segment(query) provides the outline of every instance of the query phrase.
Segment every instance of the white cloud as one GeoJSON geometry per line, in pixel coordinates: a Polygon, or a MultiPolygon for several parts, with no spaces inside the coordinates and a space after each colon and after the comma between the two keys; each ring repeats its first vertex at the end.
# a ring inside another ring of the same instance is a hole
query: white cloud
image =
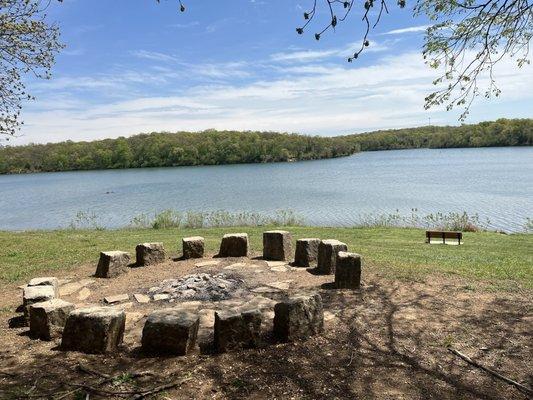
{"type": "Polygon", "coordinates": [[[181,29],[185,29],[200,25],[199,24],[199,21],[190,21],[192,22],[184,23],[177,23],[168,25],[168,27],[172,28],[181,29]]]}
{"type": "Polygon", "coordinates": [[[425,32],[430,25],[421,25],[419,26],[415,26],[398,29],[393,30],[383,33],[383,35],[399,35],[407,33],[414,33],[425,32]]]}
{"type": "MultiPolygon", "coordinates": [[[[340,47],[322,50],[297,50],[286,52],[280,52],[271,55],[271,60],[278,62],[299,62],[301,63],[335,57],[339,58],[347,58],[353,54],[355,50],[359,49],[362,43],[349,43],[347,46],[340,47]]],[[[380,52],[387,50],[389,48],[384,44],[378,43],[370,40],[370,45],[365,49],[365,53],[380,52]]]]}
{"type": "MultiPolygon", "coordinates": [[[[113,94],[122,90],[122,96],[106,98],[97,102],[84,101],[78,97],[72,103],[68,97],[56,99],[53,89],[25,111],[24,138],[17,139],[17,143],[92,139],[133,134],[150,131],[202,130],[207,128],[287,131],[329,135],[387,128],[424,125],[429,115],[435,123],[457,123],[458,112],[446,113],[441,110],[423,111],[423,97],[435,89],[431,84],[436,72],[426,67],[418,52],[409,52],[395,56],[384,56],[368,67],[345,63],[313,63],[313,57],[306,65],[296,64],[285,65],[276,55],[259,67],[272,69],[269,74],[256,74],[252,64],[245,62],[184,66],[186,74],[163,68],[157,76],[168,87],[182,87],[177,84],[179,79],[201,82],[172,92],[167,95],[150,96],[152,81],[139,90],[138,81],[142,81],[145,73],[130,71],[100,79],[61,79],[49,82],[61,93],[71,85],[76,85],[97,91],[107,89],[113,94]],[[231,71],[249,72],[245,79],[226,79],[206,84],[205,75],[226,78],[231,71]],[[55,100],[64,107],[43,107],[42,104],[55,104],[55,100]]],[[[489,102],[481,98],[473,105],[471,121],[496,118],[500,116],[530,116],[527,107],[509,107],[509,104],[532,104],[533,82],[530,78],[533,66],[527,66],[520,70],[511,62],[505,62],[496,70],[496,79],[503,91],[503,98],[489,102]],[[502,115],[500,110],[506,110],[506,114],[502,115]]]]}
{"type": "Polygon", "coordinates": [[[151,60],[153,61],[172,62],[178,61],[179,60],[175,57],[171,55],[163,53],[143,50],[137,50],[130,53],[136,57],[151,60]]]}

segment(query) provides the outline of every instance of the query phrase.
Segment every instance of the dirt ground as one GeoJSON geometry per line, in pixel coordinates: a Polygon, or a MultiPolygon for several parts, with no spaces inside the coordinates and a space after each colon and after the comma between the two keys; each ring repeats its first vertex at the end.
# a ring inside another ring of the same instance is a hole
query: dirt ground
{"type": "Polygon", "coordinates": [[[533,387],[533,306],[531,293],[490,292],[455,278],[434,276],[423,282],[390,281],[373,272],[372,265],[364,265],[363,286],[360,291],[334,290],[331,285],[333,277],[316,275],[311,270],[272,265],[258,259],[206,259],[183,261],[172,260],[158,265],[135,269],[115,279],[97,279],[92,276],[96,265],[87,265],[64,274],[54,273],[62,280],[61,297],[78,305],[102,304],[105,296],[128,293],[131,301],[116,306],[125,308],[127,315],[126,333],[121,351],[111,355],[89,355],[58,350],[59,340],[48,342],[29,339],[27,327],[22,325],[20,315],[13,310],[21,303],[21,290],[14,285],[2,288],[0,303],[4,311],[0,315],[0,399],[50,398],[60,399],[135,398],[133,394],[171,382],[181,384],[156,394],[160,399],[326,399],[525,399],[525,395],[514,388],[469,365],[446,350],[451,346],[481,363],[529,387],[533,387]],[[186,308],[201,313],[198,350],[185,357],[147,357],[140,350],[141,329],[150,310],[169,306],[186,308]],[[242,278],[251,292],[248,296],[217,302],[168,303],[164,301],[139,304],[131,297],[132,293],[143,293],[163,280],[199,272],[215,273],[223,272],[242,278]],[[299,343],[275,343],[270,335],[274,303],[288,294],[319,292],[323,298],[325,314],[325,330],[323,334],[299,343]],[[235,351],[219,355],[213,354],[211,346],[214,310],[234,307],[247,308],[261,307],[264,315],[263,344],[259,349],[235,351]],[[106,375],[109,379],[78,368],[79,364],[106,375]],[[217,265],[196,267],[199,262],[217,260],[217,265]]]}

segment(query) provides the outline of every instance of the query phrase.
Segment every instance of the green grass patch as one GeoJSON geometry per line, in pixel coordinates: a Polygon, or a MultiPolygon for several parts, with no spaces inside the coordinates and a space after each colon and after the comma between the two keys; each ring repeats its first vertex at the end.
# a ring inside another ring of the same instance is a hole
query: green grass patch
{"type": "MultiPolygon", "coordinates": [[[[338,239],[348,244],[350,250],[362,254],[367,267],[392,278],[412,280],[422,279],[433,273],[456,275],[475,281],[479,280],[488,281],[493,287],[511,291],[518,287],[533,288],[533,234],[506,235],[488,232],[464,233],[464,244],[460,246],[426,245],[424,230],[403,228],[344,228],[300,227],[285,227],[293,233],[294,238],[313,237],[338,239]]],[[[260,252],[262,248],[262,233],[269,227],[219,228],[187,229],[175,228],[164,229],[72,230],[17,232],[0,232],[0,281],[5,283],[23,281],[47,271],[72,268],[85,263],[97,263],[99,252],[113,249],[134,252],[136,244],[149,241],[162,241],[170,255],[181,254],[181,237],[199,235],[205,237],[208,252],[217,252],[222,234],[232,232],[247,232],[250,236],[252,250],[260,252]]]]}

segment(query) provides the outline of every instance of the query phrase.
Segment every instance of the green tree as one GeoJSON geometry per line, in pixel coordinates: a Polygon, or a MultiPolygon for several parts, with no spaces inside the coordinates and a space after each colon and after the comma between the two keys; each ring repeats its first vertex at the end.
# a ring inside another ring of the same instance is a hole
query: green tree
{"type": "Polygon", "coordinates": [[[27,93],[23,79],[26,74],[30,73],[40,78],[49,79],[51,68],[54,63],[56,53],[63,47],[59,42],[59,31],[57,26],[46,22],[46,3],[38,0],[0,0],[0,134],[14,135],[20,123],[20,111],[24,100],[32,99],[32,96],[27,93]]]}

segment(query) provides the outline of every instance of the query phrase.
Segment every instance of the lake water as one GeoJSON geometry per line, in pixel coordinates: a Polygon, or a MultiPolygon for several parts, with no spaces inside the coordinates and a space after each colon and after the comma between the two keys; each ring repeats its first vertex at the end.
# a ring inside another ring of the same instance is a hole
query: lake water
{"type": "Polygon", "coordinates": [[[527,218],[533,218],[533,148],[431,149],[367,152],[344,158],[290,163],[89,171],[0,176],[0,230],[11,230],[67,227],[78,211],[97,214],[100,225],[115,227],[127,225],[135,215],[150,214],[167,209],[204,211],[219,210],[271,213],[281,209],[292,209],[310,224],[334,226],[352,226],[364,216],[398,212],[408,215],[414,207],[421,214],[440,212],[460,212],[477,213],[482,219],[489,218],[491,228],[522,232],[527,218]]]}

